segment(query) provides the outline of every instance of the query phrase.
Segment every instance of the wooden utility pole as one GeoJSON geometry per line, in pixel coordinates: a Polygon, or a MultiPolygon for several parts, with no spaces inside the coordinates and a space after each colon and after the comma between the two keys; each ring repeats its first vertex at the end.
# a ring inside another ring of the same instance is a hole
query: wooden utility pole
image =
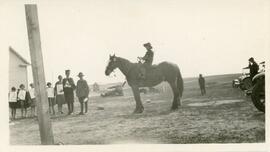
{"type": "Polygon", "coordinates": [[[30,52],[32,69],[35,89],[37,104],[37,110],[39,126],[41,140],[41,144],[46,145],[50,145],[54,144],[53,133],[48,109],[49,109],[48,105],[48,101],[46,89],[46,84],[44,72],[43,59],[41,47],[40,33],[39,28],[38,16],[37,9],[37,5],[33,4],[26,4],[25,6],[25,10],[27,26],[28,35],[30,52]]]}

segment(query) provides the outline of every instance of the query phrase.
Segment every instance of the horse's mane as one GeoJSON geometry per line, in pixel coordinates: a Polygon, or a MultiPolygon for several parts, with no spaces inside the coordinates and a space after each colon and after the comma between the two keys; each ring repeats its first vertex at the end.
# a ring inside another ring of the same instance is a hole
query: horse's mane
{"type": "Polygon", "coordinates": [[[120,57],[116,57],[116,58],[121,60],[125,62],[132,63],[132,62],[127,59],[120,57]]]}

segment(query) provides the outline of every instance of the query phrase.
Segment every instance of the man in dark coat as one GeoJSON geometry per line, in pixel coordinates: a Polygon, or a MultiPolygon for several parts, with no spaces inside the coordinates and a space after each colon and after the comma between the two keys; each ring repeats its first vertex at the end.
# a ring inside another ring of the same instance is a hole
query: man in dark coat
{"type": "Polygon", "coordinates": [[[249,62],[248,68],[250,69],[250,75],[251,79],[257,74],[258,74],[259,67],[257,63],[255,61],[253,57],[252,57],[248,60],[249,62]]]}
{"type": "Polygon", "coordinates": [[[88,109],[88,101],[89,91],[89,87],[87,81],[83,79],[83,75],[84,76],[82,72],[81,71],[78,75],[79,79],[80,78],[77,82],[76,94],[78,98],[80,103],[81,111],[79,114],[82,115],[84,114],[84,106],[85,108],[85,113],[87,113],[88,109]]]}
{"type": "Polygon", "coordinates": [[[154,56],[154,52],[152,51],[152,47],[150,43],[146,43],[143,45],[147,50],[147,51],[144,57],[137,57],[140,59],[144,61],[144,67],[143,65],[140,69],[141,75],[140,77],[143,79],[145,79],[146,72],[146,68],[150,67],[152,65],[154,56]]]}
{"type": "Polygon", "coordinates": [[[203,76],[202,75],[201,73],[199,76],[199,79],[198,80],[201,91],[201,94],[204,95],[206,94],[205,85],[205,80],[203,76]]]}
{"type": "Polygon", "coordinates": [[[74,104],[74,91],[76,88],[76,87],[73,80],[70,76],[70,70],[66,70],[65,72],[66,76],[67,77],[63,79],[63,88],[65,99],[67,103],[68,107],[68,112],[69,110],[68,115],[73,114],[74,104]]]}

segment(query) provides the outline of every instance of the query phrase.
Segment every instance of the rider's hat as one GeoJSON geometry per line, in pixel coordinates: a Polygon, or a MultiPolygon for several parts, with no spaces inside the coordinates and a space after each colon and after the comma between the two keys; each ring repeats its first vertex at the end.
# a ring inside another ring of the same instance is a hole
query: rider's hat
{"type": "Polygon", "coordinates": [[[254,61],[254,58],[252,57],[250,58],[249,59],[250,62],[254,61]]]}
{"type": "Polygon", "coordinates": [[[148,43],[143,44],[144,47],[148,47],[152,48],[151,43],[148,42],[148,43]]]}

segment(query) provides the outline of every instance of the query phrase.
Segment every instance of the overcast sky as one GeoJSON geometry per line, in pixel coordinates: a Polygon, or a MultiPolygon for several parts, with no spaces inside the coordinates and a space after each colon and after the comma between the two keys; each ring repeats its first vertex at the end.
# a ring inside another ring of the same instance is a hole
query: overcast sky
{"type": "MultiPolygon", "coordinates": [[[[269,51],[269,0],[176,0],[113,0],[109,1],[101,0],[97,0],[83,1],[76,0],[72,1],[54,1],[38,3],[38,10],[42,47],[46,77],[46,81],[55,81],[59,74],[64,75],[64,69],[70,69],[72,77],[76,80],[78,72],[83,72],[88,83],[99,82],[106,83],[110,82],[125,81],[123,76],[117,69],[116,76],[106,77],[104,73],[107,62],[110,54],[114,53],[118,56],[124,57],[135,63],[137,56],[143,56],[146,51],[142,44],[147,42],[151,42],[155,53],[154,64],[164,61],[177,63],[184,77],[198,76],[198,74],[209,75],[233,73],[239,73],[244,66],[247,66],[249,57],[253,56],[258,62],[265,60],[266,56],[269,51]]],[[[1,34],[2,39],[1,46],[1,50],[7,50],[10,45],[30,62],[30,59],[25,14],[23,2],[0,2],[1,34]]]]}

